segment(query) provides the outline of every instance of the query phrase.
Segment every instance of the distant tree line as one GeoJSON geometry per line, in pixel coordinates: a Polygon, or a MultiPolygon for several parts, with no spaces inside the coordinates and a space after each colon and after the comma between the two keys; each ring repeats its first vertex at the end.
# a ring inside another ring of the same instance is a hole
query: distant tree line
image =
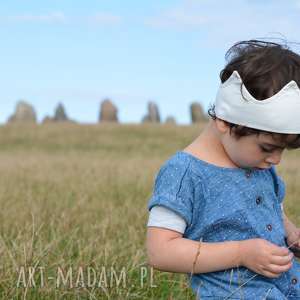
{"type": "MultiPolygon", "coordinates": [[[[29,103],[25,101],[21,100],[16,105],[15,112],[8,119],[7,123],[37,123],[37,115],[35,110],[33,106],[29,103]]],[[[119,123],[118,114],[118,110],[117,108],[110,99],[104,99],[100,105],[99,122],[112,122],[119,123]]],[[[62,103],[58,103],[53,116],[46,116],[42,121],[42,123],[65,122],[76,122],[68,117],[65,108],[62,103]]],[[[156,103],[152,101],[149,101],[147,107],[147,113],[141,120],[142,123],[162,123],[158,107],[156,103]]],[[[204,112],[201,103],[195,102],[190,105],[190,114],[191,122],[193,123],[204,122],[208,120],[207,116],[204,112]]],[[[172,116],[168,116],[163,123],[176,124],[176,119],[172,116]]]]}

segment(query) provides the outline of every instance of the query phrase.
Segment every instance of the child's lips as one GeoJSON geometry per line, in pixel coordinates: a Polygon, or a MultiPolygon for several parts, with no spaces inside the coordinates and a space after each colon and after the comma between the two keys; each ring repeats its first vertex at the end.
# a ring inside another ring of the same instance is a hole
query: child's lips
{"type": "Polygon", "coordinates": [[[257,167],[255,169],[263,170],[268,169],[273,165],[270,164],[268,165],[267,166],[263,168],[257,167]]]}
{"type": "Polygon", "coordinates": [[[268,169],[270,167],[261,168],[257,167],[256,169],[263,170],[268,169]]]}

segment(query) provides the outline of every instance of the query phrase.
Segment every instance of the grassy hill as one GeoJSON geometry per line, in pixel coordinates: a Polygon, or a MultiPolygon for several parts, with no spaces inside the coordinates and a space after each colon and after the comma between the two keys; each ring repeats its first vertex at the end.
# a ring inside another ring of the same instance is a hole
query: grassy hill
{"type": "MultiPolygon", "coordinates": [[[[183,126],[161,125],[129,125],[107,124],[96,125],[54,124],[32,126],[0,126],[0,215],[0,236],[1,270],[0,299],[194,299],[184,275],[154,271],[153,275],[146,263],[145,246],[146,224],[148,215],[147,203],[151,193],[155,175],[163,162],[170,156],[190,143],[201,131],[203,125],[183,126]]],[[[280,165],[276,168],[287,184],[287,195],[285,201],[286,212],[294,222],[300,225],[299,187],[300,157],[297,150],[286,152],[280,165]]]]}

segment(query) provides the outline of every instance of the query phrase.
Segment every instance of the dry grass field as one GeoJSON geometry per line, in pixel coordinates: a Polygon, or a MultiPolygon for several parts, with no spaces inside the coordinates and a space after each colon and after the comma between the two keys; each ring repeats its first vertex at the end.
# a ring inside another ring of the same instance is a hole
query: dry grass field
{"type": "MultiPolygon", "coordinates": [[[[0,255],[1,259],[0,272],[0,299],[193,299],[193,295],[188,287],[185,275],[153,271],[147,266],[145,248],[146,223],[148,215],[147,203],[151,193],[155,175],[161,165],[170,155],[186,146],[200,133],[203,125],[183,126],[161,125],[128,125],[106,124],[97,125],[50,124],[33,126],[1,126],[0,131],[0,215],[0,255]]],[[[279,174],[286,180],[287,194],[285,200],[286,213],[300,226],[300,189],[298,185],[300,177],[300,155],[296,149],[285,153],[281,164],[277,168],[279,174]]]]}

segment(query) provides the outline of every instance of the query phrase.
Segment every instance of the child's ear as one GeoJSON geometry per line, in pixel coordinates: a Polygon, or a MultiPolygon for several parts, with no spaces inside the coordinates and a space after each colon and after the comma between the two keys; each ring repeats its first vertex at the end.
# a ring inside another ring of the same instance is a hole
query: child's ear
{"type": "Polygon", "coordinates": [[[222,120],[218,118],[216,118],[215,123],[216,127],[220,133],[225,133],[229,130],[229,126],[227,122],[222,120]]]}

